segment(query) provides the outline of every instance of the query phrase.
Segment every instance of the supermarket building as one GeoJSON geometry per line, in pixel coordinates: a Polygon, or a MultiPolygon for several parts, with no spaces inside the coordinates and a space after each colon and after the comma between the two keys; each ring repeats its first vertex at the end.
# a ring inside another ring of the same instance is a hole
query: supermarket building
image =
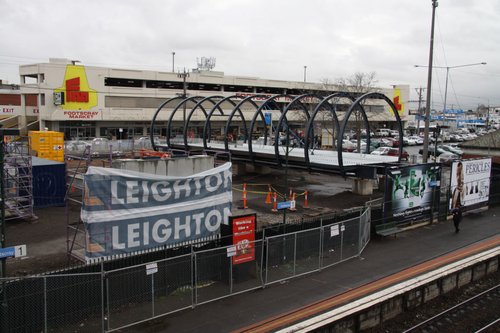
{"type": "MultiPolygon", "coordinates": [[[[340,89],[336,86],[318,83],[269,80],[252,77],[226,76],[223,72],[213,71],[194,70],[184,79],[179,73],[84,66],[68,59],[49,59],[48,63],[19,66],[20,86],[0,84],[0,123],[5,127],[19,127],[22,131],[43,129],[64,132],[66,140],[105,137],[116,139],[128,139],[149,135],[151,121],[157,109],[162,103],[171,98],[181,96],[186,92],[186,96],[235,96],[242,98],[255,94],[270,96],[281,94],[296,96],[306,93],[315,93],[325,96],[340,89]]],[[[395,102],[403,122],[408,120],[407,102],[409,98],[409,85],[396,85],[389,88],[379,88],[379,91],[395,102]]],[[[365,106],[371,121],[377,123],[374,127],[393,127],[396,120],[386,104],[374,101],[365,106]]],[[[170,111],[180,102],[177,100],[165,106],[157,119],[166,123],[170,111]]],[[[198,112],[192,118],[193,124],[200,126],[205,120],[204,113],[198,112]]],[[[246,120],[251,119],[255,110],[248,105],[242,109],[246,120]]],[[[183,112],[177,112],[172,122],[183,125],[183,112]]],[[[222,129],[226,123],[221,119],[215,119],[214,124],[222,129]]],[[[165,135],[165,128],[155,128],[155,135],[165,135]]],[[[195,103],[187,104],[187,108],[192,107],[195,103]]],[[[282,100],[283,105],[290,100],[282,100]]]]}

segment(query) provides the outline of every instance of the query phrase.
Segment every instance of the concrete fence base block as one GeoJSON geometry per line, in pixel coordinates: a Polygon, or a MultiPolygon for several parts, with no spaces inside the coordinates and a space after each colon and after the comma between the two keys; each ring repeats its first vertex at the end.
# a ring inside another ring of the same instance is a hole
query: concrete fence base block
{"type": "Polygon", "coordinates": [[[480,279],[485,276],[486,272],[486,263],[480,263],[473,267],[473,271],[472,280],[475,281],[479,280],[480,279]]]}
{"type": "Polygon", "coordinates": [[[472,279],[472,270],[470,269],[466,269],[468,270],[464,270],[458,273],[457,283],[457,287],[459,288],[470,283],[472,279]]]}
{"type": "Polygon", "coordinates": [[[359,315],[359,327],[360,331],[378,326],[381,322],[380,317],[381,311],[381,307],[377,305],[364,312],[359,315]]]}
{"type": "Polygon", "coordinates": [[[442,278],[441,284],[442,292],[443,294],[455,289],[457,286],[457,278],[456,274],[452,274],[442,278]]]}
{"type": "Polygon", "coordinates": [[[437,297],[440,293],[440,289],[437,283],[438,282],[435,282],[428,285],[424,288],[424,303],[437,297]]]}
{"type": "Polygon", "coordinates": [[[498,257],[494,258],[493,258],[488,262],[486,272],[488,274],[494,273],[494,272],[498,271],[498,257]]]}
{"type": "Polygon", "coordinates": [[[401,297],[396,297],[394,298],[389,300],[383,304],[381,309],[382,321],[383,322],[387,320],[391,319],[403,312],[403,298],[401,297]]]}

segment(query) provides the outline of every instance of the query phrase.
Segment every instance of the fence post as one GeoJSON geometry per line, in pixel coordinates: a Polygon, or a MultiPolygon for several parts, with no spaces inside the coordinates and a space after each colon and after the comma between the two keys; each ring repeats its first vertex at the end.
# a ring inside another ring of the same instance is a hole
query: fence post
{"type": "Polygon", "coordinates": [[[319,271],[321,271],[322,267],[323,248],[324,230],[323,226],[322,225],[322,218],[320,218],[320,229],[319,238],[320,236],[319,243],[319,256],[318,260],[319,266],[319,271]]]}
{"type": "Polygon", "coordinates": [[[297,275],[296,274],[296,261],[297,245],[297,232],[295,232],[294,243],[294,253],[293,264],[294,262],[293,271],[293,276],[297,275]]]}
{"type": "Polygon", "coordinates": [[[340,232],[340,239],[341,243],[340,250],[340,261],[344,260],[343,259],[343,246],[344,248],[343,235],[344,231],[341,229],[343,229],[342,226],[344,225],[343,222],[342,222],[338,223],[338,224],[340,232]]]}
{"type": "Polygon", "coordinates": [[[269,259],[269,242],[267,238],[266,241],[266,269],[264,286],[268,285],[267,284],[268,279],[269,259]]]}
{"type": "Polygon", "coordinates": [[[260,275],[262,288],[265,288],[264,278],[263,274],[264,266],[264,252],[266,251],[265,242],[265,232],[266,228],[263,228],[263,230],[261,242],[261,256],[260,275]]]}
{"type": "Polygon", "coordinates": [[[109,279],[106,274],[106,280],[105,278],[106,284],[106,300],[107,300],[106,304],[107,314],[106,329],[109,330],[110,316],[110,311],[109,306],[110,308],[109,288],[109,279]]]}
{"type": "Polygon", "coordinates": [[[363,212],[363,210],[361,210],[360,213],[358,220],[358,230],[359,228],[358,237],[358,251],[357,256],[360,256],[361,252],[362,244],[361,244],[363,229],[362,229],[364,225],[362,222],[363,212]]]}
{"type": "Polygon", "coordinates": [[[230,296],[233,292],[233,275],[232,277],[233,271],[233,262],[232,258],[234,257],[230,257],[228,258],[230,262],[229,268],[230,270],[229,274],[230,284],[230,296]]]}
{"type": "Polygon", "coordinates": [[[197,266],[196,259],[196,255],[193,248],[193,245],[191,245],[191,262],[192,272],[191,276],[192,296],[192,308],[194,308],[197,302],[197,293],[196,286],[197,282],[196,275],[197,266]]]}
{"type": "Polygon", "coordinates": [[[102,332],[105,332],[107,328],[105,326],[106,319],[105,314],[105,297],[104,292],[105,294],[104,281],[105,277],[104,270],[104,264],[102,260],[101,262],[101,324],[102,332]]]}
{"type": "Polygon", "coordinates": [[[44,300],[44,332],[48,332],[48,325],[47,320],[48,322],[47,305],[47,285],[46,278],[48,278],[44,276],[43,281],[43,288],[44,300]]]}
{"type": "Polygon", "coordinates": [[[152,303],[152,317],[156,316],[155,315],[154,298],[154,273],[152,273],[151,276],[151,289],[152,297],[151,299],[152,303]]]}

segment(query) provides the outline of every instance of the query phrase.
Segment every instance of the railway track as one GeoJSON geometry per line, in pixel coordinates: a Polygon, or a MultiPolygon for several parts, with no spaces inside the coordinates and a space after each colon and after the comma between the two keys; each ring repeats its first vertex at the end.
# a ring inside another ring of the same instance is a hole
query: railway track
{"type": "Polygon", "coordinates": [[[449,332],[459,333],[462,332],[500,332],[500,284],[495,286],[472,297],[406,330],[404,333],[417,332],[427,332],[425,333],[438,332],[442,333],[449,332]]]}

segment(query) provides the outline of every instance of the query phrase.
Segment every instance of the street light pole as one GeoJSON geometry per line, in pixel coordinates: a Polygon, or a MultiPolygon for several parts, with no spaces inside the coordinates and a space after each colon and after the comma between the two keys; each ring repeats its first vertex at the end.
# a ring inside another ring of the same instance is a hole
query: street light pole
{"type": "Polygon", "coordinates": [[[175,52],[172,52],[172,71],[174,74],[175,70],[175,52]]]}
{"type": "MultiPolygon", "coordinates": [[[[449,70],[452,69],[456,68],[474,66],[481,65],[485,65],[488,63],[484,62],[479,62],[481,63],[475,63],[462,65],[450,66],[435,66],[432,68],[442,69],[446,69],[445,91],[444,99],[443,116],[446,114],[447,100],[448,83],[449,79],[449,70]]],[[[416,65],[414,66],[417,67],[426,67],[428,66],[416,65]]]]}
{"type": "Polygon", "coordinates": [[[437,8],[438,4],[437,0],[432,0],[432,17],[431,26],[430,47],[429,56],[428,77],[427,88],[426,107],[425,120],[424,135],[423,158],[423,163],[427,163],[428,154],[429,136],[429,127],[431,100],[431,90],[432,76],[433,54],[434,31],[435,15],[435,9],[437,8]]]}
{"type": "Polygon", "coordinates": [[[304,66],[304,82],[306,82],[306,76],[307,66],[304,66]]]}

